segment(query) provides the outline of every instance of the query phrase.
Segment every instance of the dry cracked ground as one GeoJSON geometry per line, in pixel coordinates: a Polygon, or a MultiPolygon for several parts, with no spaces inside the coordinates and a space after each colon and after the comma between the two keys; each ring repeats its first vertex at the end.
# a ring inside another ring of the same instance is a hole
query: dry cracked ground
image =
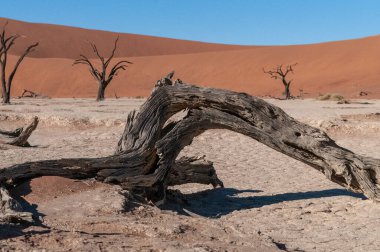
{"type": "MultiPolygon", "coordinates": [[[[210,130],[196,138],[193,143],[182,151],[181,155],[205,155],[207,159],[212,161],[226,188],[213,189],[209,186],[194,184],[177,187],[185,196],[188,204],[169,203],[164,209],[141,205],[131,209],[130,202],[126,201],[120,188],[91,181],[76,181],[54,177],[43,177],[21,185],[13,191],[23,204],[39,218],[39,224],[35,226],[11,225],[0,224],[0,250],[28,251],[32,250],[61,251],[282,251],[380,251],[380,205],[365,199],[360,195],[351,193],[329,181],[321,174],[312,168],[275,151],[245,136],[224,130],[210,130]]],[[[140,99],[111,99],[99,104],[87,99],[24,99],[14,101],[13,105],[0,107],[0,129],[14,129],[27,123],[36,115],[42,120],[30,140],[33,148],[20,148],[0,145],[0,168],[28,161],[69,157],[97,157],[112,154],[123,129],[128,112],[139,107],[144,101],[140,99]]],[[[339,144],[360,154],[380,158],[380,101],[370,100],[347,104],[337,104],[331,101],[316,101],[311,99],[287,101],[267,100],[281,107],[296,119],[323,129],[339,144]]]]}

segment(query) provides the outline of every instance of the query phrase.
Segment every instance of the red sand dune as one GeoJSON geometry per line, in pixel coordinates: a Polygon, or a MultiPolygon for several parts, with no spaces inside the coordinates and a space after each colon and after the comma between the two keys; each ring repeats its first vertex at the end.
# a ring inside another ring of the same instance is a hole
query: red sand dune
{"type": "Polygon", "coordinates": [[[92,30],[56,25],[30,23],[0,18],[1,27],[8,20],[7,28],[8,34],[18,34],[23,36],[17,42],[14,47],[13,54],[20,55],[26,46],[36,42],[40,42],[39,50],[31,54],[31,57],[42,58],[65,58],[76,59],[80,54],[93,55],[92,50],[88,43],[89,41],[96,44],[100,52],[105,52],[105,56],[111,52],[115,38],[119,35],[118,49],[116,53],[116,57],[146,56],[176,54],[192,53],[229,50],[246,48],[243,46],[216,44],[182,40],[157,37],[140,35],[120,33],[96,30],[92,30]]]}
{"type": "MultiPolygon", "coordinates": [[[[310,97],[314,97],[321,93],[338,93],[348,97],[358,97],[361,90],[370,93],[364,98],[380,98],[380,35],[361,39],[308,45],[288,46],[270,46],[245,47],[176,40],[138,35],[121,34],[118,59],[125,59],[126,55],[134,64],[117,76],[107,90],[110,97],[115,91],[118,96],[148,96],[156,80],[172,70],[176,71],[176,77],[188,82],[206,86],[217,87],[240,91],[259,96],[266,95],[280,96],[283,90],[281,83],[270,78],[262,72],[262,68],[280,64],[297,63],[291,89],[294,95],[298,95],[301,88],[310,97]]],[[[90,55],[90,49],[86,43],[87,39],[98,44],[100,50],[111,49],[115,33],[51,25],[34,24],[10,21],[9,31],[26,34],[23,43],[39,40],[42,44],[33,57],[25,60],[14,80],[13,95],[19,95],[24,88],[54,97],[94,97],[97,90],[96,84],[87,70],[86,66],[72,66],[73,61],[81,52],[90,55]]],[[[17,55],[20,51],[12,52],[17,55]]],[[[15,60],[14,55],[11,60],[15,60]]]]}

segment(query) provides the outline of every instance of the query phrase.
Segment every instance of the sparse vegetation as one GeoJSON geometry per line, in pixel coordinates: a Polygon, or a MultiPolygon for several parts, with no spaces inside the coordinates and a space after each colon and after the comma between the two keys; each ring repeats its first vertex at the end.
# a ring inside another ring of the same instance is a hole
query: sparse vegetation
{"type": "Polygon", "coordinates": [[[337,101],[337,104],[350,104],[351,102],[343,96],[338,94],[330,93],[326,93],[328,94],[321,94],[315,99],[322,101],[337,101]]]}
{"type": "Polygon", "coordinates": [[[333,101],[340,101],[346,99],[341,95],[332,93],[328,93],[326,94],[320,94],[317,98],[317,100],[326,101],[326,100],[333,101]]]}

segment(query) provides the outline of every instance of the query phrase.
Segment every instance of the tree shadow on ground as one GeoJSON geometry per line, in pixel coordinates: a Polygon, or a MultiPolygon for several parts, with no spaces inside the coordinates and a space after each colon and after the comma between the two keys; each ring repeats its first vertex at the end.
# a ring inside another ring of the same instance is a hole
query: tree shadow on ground
{"type": "Polygon", "coordinates": [[[184,205],[169,202],[166,209],[174,210],[181,214],[188,215],[188,211],[204,217],[214,218],[218,218],[236,211],[262,207],[283,202],[301,200],[313,199],[340,196],[345,196],[363,199],[367,199],[363,195],[350,192],[344,189],[330,189],[318,191],[314,191],[291,193],[286,193],[273,195],[253,196],[239,196],[239,194],[249,194],[262,192],[259,190],[239,190],[231,188],[217,188],[184,195],[185,199],[188,204],[184,205]]]}
{"type": "Polygon", "coordinates": [[[31,204],[23,198],[25,196],[32,192],[31,187],[31,182],[30,180],[20,184],[10,191],[11,196],[21,205],[24,211],[32,213],[35,220],[35,224],[40,225],[42,224],[41,219],[45,216],[37,210],[38,206],[35,204],[31,204]]]}
{"type": "MultiPolygon", "coordinates": [[[[263,207],[264,206],[290,201],[313,199],[340,196],[344,196],[365,199],[363,195],[353,193],[343,189],[330,189],[318,191],[314,191],[291,193],[287,193],[272,195],[260,195],[258,196],[252,195],[263,191],[257,190],[240,190],[232,188],[217,188],[199,192],[183,195],[188,203],[186,205],[170,202],[163,207],[163,209],[172,210],[184,215],[189,215],[189,211],[201,216],[211,218],[218,218],[236,211],[263,207]]],[[[44,216],[37,211],[37,206],[29,203],[21,197],[30,192],[30,183],[26,183],[22,186],[13,191],[12,196],[23,206],[24,210],[32,212],[36,218],[36,222],[31,226],[27,224],[0,224],[0,240],[21,236],[27,237],[38,234],[47,234],[51,232],[51,229],[43,224],[39,218],[44,216]]]]}
{"type": "MultiPolygon", "coordinates": [[[[40,226],[34,227],[30,230],[26,230],[26,229],[31,226],[27,224],[8,224],[0,223],[0,240],[14,238],[14,237],[23,236],[29,236],[39,234],[46,234],[51,232],[50,230],[40,226]]],[[[1,244],[0,246],[0,251],[1,249],[1,244]]]]}

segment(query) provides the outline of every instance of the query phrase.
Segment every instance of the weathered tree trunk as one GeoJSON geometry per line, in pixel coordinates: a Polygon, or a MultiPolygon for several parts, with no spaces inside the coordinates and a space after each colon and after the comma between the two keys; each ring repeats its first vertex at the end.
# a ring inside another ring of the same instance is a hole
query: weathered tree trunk
{"type": "Polygon", "coordinates": [[[49,160],[19,164],[0,170],[0,184],[8,187],[36,177],[51,175],[77,179],[95,178],[100,181],[118,184],[129,190],[143,192],[145,197],[154,202],[162,202],[165,198],[166,189],[170,185],[192,182],[209,183],[215,186],[223,184],[217,177],[211,163],[191,158],[187,158],[176,161],[177,156],[185,146],[191,144],[193,138],[209,129],[227,129],[244,134],[278,151],[307,164],[325,174],[327,178],[352,191],[361,193],[374,200],[380,200],[379,182],[380,178],[380,160],[361,156],[339,146],[321,130],[296,121],[279,108],[260,99],[246,94],[219,89],[205,88],[184,84],[178,80],[173,86],[170,78],[164,78],[138,112],[132,111],[128,116],[127,123],[114,155],[108,157],[49,160]],[[179,121],[167,123],[168,119],[175,114],[186,109],[188,114],[179,121]],[[202,168],[210,172],[202,173],[202,168]]]}
{"type": "MultiPolygon", "coordinates": [[[[2,93],[2,103],[5,104],[9,104],[10,102],[10,96],[9,92],[7,92],[6,80],[5,75],[6,65],[4,64],[0,64],[1,70],[1,75],[2,93]]],[[[2,50],[2,46],[0,46],[0,53],[2,50]]],[[[1,37],[0,35],[0,39],[1,41],[1,37]]],[[[0,58],[1,60],[1,56],[0,58]]]]}
{"type": "Polygon", "coordinates": [[[285,89],[285,93],[284,91],[285,94],[285,98],[287,99],[290,99],[291,98],[290,89],[290,84],[286,84],[288,85],[284,85],[285,89]]]}
{"type": "Polygon", "coordinates": [[[0,130],[0,135],[4,135],[15,139],[8,141],[0,141],[0,143],[3,143],[16,146],[25,147],[30,147],[30,144],[28,143],[28,139],[32,133],[37,127],[39,121],[37,117],[35,117],[32,123],[25,128],[25,131],[23,128],[19,128],[14,131],[8,131],[0,130]]]}
{"type": "Polygon", "coordinates": [[[100,82],[99,84],[97,97],[96,100],[97,101],[103,101],[105,98],[105,93],[106,85],[104,83],[100,82]]]}
{"type": "Polygon", "coordinates": [[[10,104],[10,93],[6,91],[4,93],[3,91],[2,103],[5,104],[10,104]]]}
{"type": "Polygon", "coordinates": [[[284,76],[282,79],[282,80],[284,87],[284,93],[285,99],[289,99],[291,98],[290,87],[291,81],[287,81],[284,76]]]}

